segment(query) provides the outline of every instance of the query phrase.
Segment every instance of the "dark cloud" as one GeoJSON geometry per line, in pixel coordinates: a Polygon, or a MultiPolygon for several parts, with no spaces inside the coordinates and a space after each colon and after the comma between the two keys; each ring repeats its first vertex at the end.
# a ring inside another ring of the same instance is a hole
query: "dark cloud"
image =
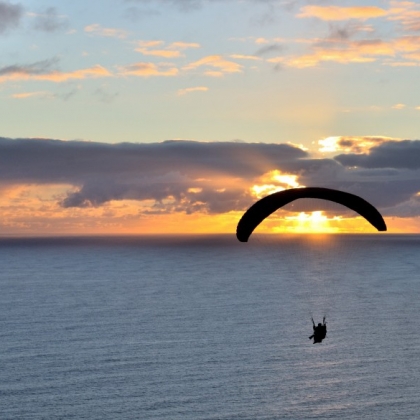
{"type": "MultiPolygon", "coordinates": [[[[188,12],[200,9],[206,4],[213,3],[231,3],[238,2],[238,0],[125,0],[126,3],[135,3],[148,6],[159,5],[166,7],[170,6],[184,12],[188,12]]],[[[268,0],[247,0],[251,3],[271,5],[277,5],[284,10],[289,10],[293,9],[296,3],[294,0],[290,1],[268,0]]]]}
{"type": "Polygon", "coordinates": [[[77,88],[74,88],[65,92],[61,93],[54,94],[54,97],[62,100],[66,102],[66,101],[70,100],[73,96],[77,94],[79,90],[79,88],[75,87],[77,88]]]}
{"type": "MultiPolygon", "coordinates": [[[[388,209],[386,214],[402,215],[398,212],[404,207],[403,203],[409,203],[413,211],[412,200],[420,190],[420,140],[413,140],[395,141],[391,140],[370,148],[367,153],[351,153],[338,155],[334,159],[342,165],[347,168],[346,172],[352,175],[353,184],[356,188],[373,197],[377,204],[388,209]]],[[[416,211],[420,213],[420,208],[416,211]]]]}
{"type": "Polygon", "coordinates": [[[0,178],[3,183],[71,184],[80,188],[75,192],[69,193],[61,203],[64,207],[98,206],[110,200],[132,199],[137,200],[154,200],[162,206],[162,201],[170,198],[179,207],[190,213],[199,209],[213,212],[243,208],[245,203],[250,204],[250,199],[242,184],[262,175],[283,165],[290,166],[300,159],[307,157],[307,153],[298,148],[283,144],[253,144],[233,142],[209,143],[186,141],[171,141],[149,144],[137,144],[127,143],[111,144],[75,141],[65,141],[42,139],[13,139],[0,138],[0,178]]]}
{"type": "Polygon", "coordinates": [[[343,154],[335,157],[335,160],[348,167],[377,168],[395,168],[420,169],[420,140],[405,140],[403,141],[391,141],[385,142],[377,146],[371,148],[368,154],[343,154]]]}
{"type": "Polygon", "coordinates": [[[0,68],[0,76],[19,74],[32,75],[47,74],[52,71],[55,67],[59,60],[56,58],[51,59],[39,61],[31,64],[21,65],[11,65],[0,68]]]}
{"type": "Polygon", "coordinates": [[[279,44],[272,44],[263,47],[257,50],[254,55],[261,56],[268,55],[274,53],[279,53],[284,52],[285,48],[285,47],[279,44]]]}
{"type": "MultiPolygon", "coordinates": [[[[329,23],[329,32],[327,38],[329,40],[337,40],[346,41],[351,39],[360,34],[366,37],[366,27],[358,22],[351,21],[343,23],[329,23]]],[[[371,33],[374,34],[374,32],[371,33]]]]}
{"type": "Polygon", "coordinates": [[[63,18],[59,16],[55,8],[54,7],[50,7],[43,13],[36,16],[34,24],[34,28],[41,31],[48,32],[54,32],[58,31],[67,27],[67,22],[63,18]]]}
{"type": "Polygon", "coordinates": [[[23,9],[21,5],[0,1],[0,34],[5,32],[9,29],[14,28],[18,26],[23,15],[23,9]]]}
{"type": "Polygon", "coordinates": [[[181,11],[190,11],[200,9],[205,2],[209,2],[220,1],[220,0],[165,0],[126,0],[127,3],[135,3],[145,5],[161,5],[165,7],[170,6],[175,7],[181,11]]]}
{"type": "Polygon", "coordinates": [[[350,28],[349,25],[342,26],[334,25],[330,24],[330,33],[328,37],[329,39],[348,40],[353,36],[355,32],[354,32],[353,28],[350,28]]]}
{"type": "Polygon", "coordinates": [[[149,18],[160,15],[158,11],[150,9],[140,8],[133,6],[127,8],[124,13],[123,16],[129,20],[134,21],[132,22],[137,22],[141,20],[149,18]]]}
{"type": "Polygon", "coordinates": [[[14,139],[0,138],[0,181],[2,185],[21,184],[65,184],[74,188],[59,200],[62,207],[79,207],[100,206],[112,200],[151,200],[152,204],[148,211],[154,213],[183,212],[190,213],[197,212],[220,213],[247,208],[255,199],[250,192],[252,185],[270,183],[281,186],[281,182],[259,179],[273,169],[295,175],[300,185],[329,187],[359,195],[390,215],[399,216],[420,214],[420,204],[417,194],[420,190],[420,141],[387,141],[371,148],[367,153],[340,155],[332,159],[315,159],[299,148],[286,144],[275,144],[232,142],[167,141],[160,143],[122,143],[114,144],[43,139],[14,139]]]}
{"type": "Polygon", "coordinates": [[[112,103],[119,95],[119,93],[115,92],[109,92],[106,88],[100,87],[93,92],[93,94],[100,102],[107,103],[112,103]]]}

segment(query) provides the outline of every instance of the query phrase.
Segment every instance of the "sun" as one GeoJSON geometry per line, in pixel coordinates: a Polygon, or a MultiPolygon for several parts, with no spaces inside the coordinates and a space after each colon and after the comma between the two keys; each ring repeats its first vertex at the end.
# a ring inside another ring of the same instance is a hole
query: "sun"
{"type": "MultiPolygon", "coordinates": [[[[334,233],[338,232],[338,229],[330,224],[331,219],[326,216],[323,211],[313,211],[308,213],[304,212],[300,212],[297,216],[286,216],[285,219],[294,222],[293,230],[298,233],[334,233]]],[[[339,218],[335,217],[331,220],[336,220],[339,218]]]]}

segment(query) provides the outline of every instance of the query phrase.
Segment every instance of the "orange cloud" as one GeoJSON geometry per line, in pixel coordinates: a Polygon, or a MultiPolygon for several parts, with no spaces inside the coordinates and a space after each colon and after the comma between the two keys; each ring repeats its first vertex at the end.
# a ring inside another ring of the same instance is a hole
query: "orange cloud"
{"type": "Polygon", "coordinates": [[[106,69],[100,65],[96,65],[86,69],[77,70],[70,72],[52,71],[42,74],[33,74],[23,71],[17,71],[8,73],[0,76],[0,84],[9,81],[27,80],[48,81],[58,83],[73,80],[91,78],[109,77],[113,75],[106,69]]]}
{"type": "Polygon", "coordinates": [[[138,41],[137,44],[142,48],[147,48],[159,46],[164,44],[164,41],[160,40],[150,40],[148,41],[138,41]]]}
{"type": "Polygon", "coordinates": [[[158,40],[152,41],[137,41],[138,47],[134,50],[144,55],[156,56],[168,58],[174,58],[184,56],[181,52],[186,49],[193,48],[198,48],[201,46],[197,43],[175,42],[163,49],[151,49],[164,44],[164,41],[158,40]]]}
{"type": "Polygon", "coordinates": [[[265,44],[271,42],[267,39],[262,37],[258,37],[260,38],[255,39],[254,43],[255,41],[255,43],[260,45],[261,44],[265,44]]]}
{"type": "Polygon", "coordinates": [[[414,65],[418,66],[420,61],[420,51],[411,53],[407,54],[404,54],[403,58],[410,60],[415,60],[407,63],[408,64],[414,65]]]}
{"type": "Polygon", "coordinates": [[[144,55],[156,56],[168,58],[173,58],[180,57],[181,55],[180,51],[172,50],[149,50],[146,48],[136,48],[135,52],[136,51],[139,52],[144,55]]]}
{"type": "Polygon", "coordinates": [[[27,92],[12,94],[11,97],[15,99],[24,99],[36,96],[47,96],[51,93],[44,91],[39,91],[35,92],[27,92]]]}
{"type": "Polygon", "coordinates": [[[420,13],[419,4],[414,2],[406,1],[390,1],[391,7],[389,11],[389,15],[388,20],[400,22],[404,30],[409,31],[420,31],[420,13]]]}
{"type": "Polygon", "coordinates": [[[252,55],[233,54],[232,54],[230,57],[234,59],[251,60],[261,60],[261,57],[259,57],[252,55]]]}
{"type": "MultiPolygon", "coordinates": [[[[379,39],[373,40],[360,40],[356,41],[346,40],[316,40],[312,46],[312,53],[295,56],[285,56],[275,57],[267,60],[268,62],[277,63],[281,63],[289,67],[302,68],[314,67],[322,62],[335,62],[343,64],[352,63],[376,62],[380,57],[397,57],[397,61],[398,65],[405,65],[403,59],[416,60],[420,60],[420,36],[406,36],[390,41],[384,41],[379,39]]],[[[383,63],[389,65],[394,65],[394,60],[383,63]]]]}
{"type": "Polygon", "coordinates": [[[178,95],[180,95],[181,96],[191,92],[203,91],[207,91],[209,90],[208,87],[200,86],[196,87],[194,87],[182,89],[178,90],[178,95]]]}
{"type": "Polygon", "coordinates": [[[393,104],[392,109],[400,110],[405,108],[406,106],[405,104],[399,103],[394,105],[393,104]]]}
{"type": "Polygon", "coordinates": [[[85,26],[84,31],[93,35],[105,37],[112,37],[116,38],[123,39],[127,37],[127,31],[121,29],[111,28],[105,28],[98,24],[93,24],[85,26]]]}
{"type": "Polygon", "coordinates": [[[160,76],[175,76],[179,73],[178,69],[170,64],[163,64],[157,65],[153,63],[147,62],[139,62],[122,68],[121,67],[120,74],[124,76],[137,76],[141,77],[160,76]]]}
{"type": "Polygon", "coordinates": [[[198,43],[177,42],[174,42],[168,46],[170,47],[168,48],[183,49],[196,48],[200,48],[200,44],[198,43]]]}
{"type": "Polygon", "coordinates": [[[386,10],[373,6],[359,6],[351,7],[329,6],[321,6],[309,5],[301,8],[301,12],[296,17],[303,18],[308,18],[313,17],[327,21],[339,21],[351,19],[357,19],[364,20],[386,16],[388,12],[386,10]]]}
{"type": "Polygon", "coordinates": [[[194,70],[200,67],[209,67],[214,69],[205,72],[206,75],[213,76],[221,76],[228,73],[232,73],[241,72],[243,66],[235,62],[226,60],[220,55],[211,55],[207,56],[184,67],[185,70],[194,70]]]}
{"type": "Polygon", "coordinates": [[[372,147],[377,146],[388,141],[395,141],[401,139],[381,136],[333,136],[318,140],[319,150],[322,153],[357,153],[355,154],[369,153],[369,151],[372,147]]]}
{"type": "Polygon", "coordinates": [[[397,39],[393,41],[393,44],[397,50],[404,52],[410,52],[419,51],[420,49],[420,36],[405,36],[397,39]]]}
{"type": "Polygon", "coordinates": [[[310,5],[302,7],[300,12],[296,17],[303,18],[307,18],[314,17],[326,21],[340,21],[352,19],[364,20],[384,17],[390,21],[396,21],[400,23],[405,31],[416,32],[420,30],[420,7],[418,3],[409,1],[390,1],[390,8],[386,10],[375,6],[357,6],[351,7],[329,6],[322,6],[310,5]]]}
{"type": "Polygon", "coordinates": [[[376,58],[371,56],[369,57],[356,50],[324,49],[317,49],[314,53],[293,57],[277,57],[267,60],[268,62],[285,64],[287,66],[301,69],[316,66],[322,62],[335,62],[343,64],[352,63],[359,63],[372,62],[376,60],[376,58]]]}

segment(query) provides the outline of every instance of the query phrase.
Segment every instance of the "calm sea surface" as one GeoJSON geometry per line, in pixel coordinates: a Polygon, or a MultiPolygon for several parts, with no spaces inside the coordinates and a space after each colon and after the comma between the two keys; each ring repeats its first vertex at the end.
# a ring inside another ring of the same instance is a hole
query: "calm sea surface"
{"type": "Polygon", "coordinates": [[[245,244],[237,242],[235,236],[195,238],[0,239],[0,416],[1,420],[52,419],[155,419],[186,420],[209,419],[420,419],[420,236],[378,235],[365,236],[285,237],[275,241],[268,237],[261,237],[245,244]],[[326,315],[329,333],[322,344],[313,345],[308,338],[312,333],[311,316],[318,322],[326,315]]]}

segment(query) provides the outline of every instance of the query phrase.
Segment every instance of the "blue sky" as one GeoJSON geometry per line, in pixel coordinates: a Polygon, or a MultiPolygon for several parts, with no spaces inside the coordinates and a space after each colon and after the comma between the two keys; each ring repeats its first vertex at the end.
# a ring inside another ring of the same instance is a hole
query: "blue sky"
{"type": "Polygon", "coordinates": [[[18,7],[20,15],[2,30],[1,70],[16,65],[42,74],[57,71],[68,75],[61,81],[11,78],[3,80],[0,86],[3,136],[32,136],[112,142],[124,141],[151,142],[177,138],[202,140],[287,141],[309,145],[320,138],[336,135],[380,135],[402,138],[414,138],[419,128],[420,103],[415,88],[420,53],[418,33],[403,26],[407,17],[420,13],[420,7],[413,2],[403,13],[390,12],[403,3],[383,1],[370,2],[371,13],[363,2],[334,2],[230,1],[108,1],[45,2],[2,3],[18,7]],[[345,14],[360,8],[369,18],[320,17],[335,5],[345,14]],[[143,67],[143,73],[133,71],[135,65],[143,67]],[[334,49],[337,57],[325,58],[334,49]],[[313,62],[302,63],[304,57],[313,62]]]}

